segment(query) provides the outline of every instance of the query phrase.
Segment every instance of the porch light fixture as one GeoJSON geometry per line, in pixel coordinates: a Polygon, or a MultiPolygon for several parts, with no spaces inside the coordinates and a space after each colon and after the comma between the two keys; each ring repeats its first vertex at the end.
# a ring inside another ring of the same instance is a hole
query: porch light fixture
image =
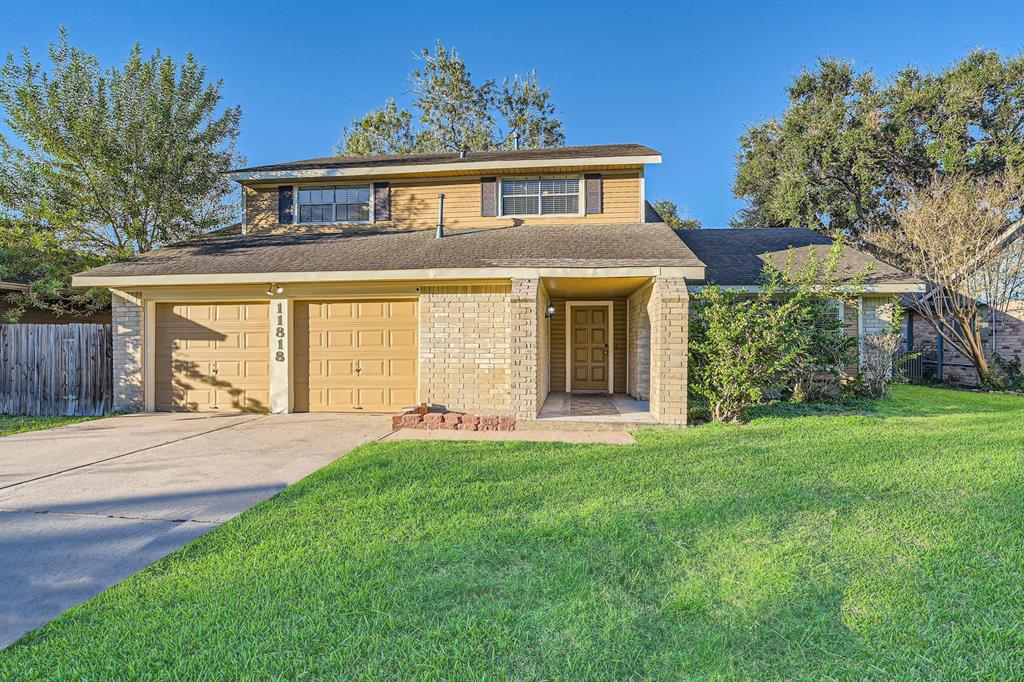
{"type": "Polygon", "coordinates": [[[275,283],[271,283],[266,291],[266,295],[270,296],[279,295],[284,292],[284,287],[279,285],[275,283]]]}
{"type": "Polygon", "coordinates": [[[556,308],[553,303],[549,303],[545,310],[545,317],[551,319],[549,318],[553,318],[556,313],[556,308]]]}

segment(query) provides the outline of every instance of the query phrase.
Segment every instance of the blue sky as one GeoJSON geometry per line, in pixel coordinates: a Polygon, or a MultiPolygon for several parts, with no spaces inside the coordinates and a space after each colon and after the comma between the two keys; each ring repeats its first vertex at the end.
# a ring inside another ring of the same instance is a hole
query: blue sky
{"type": "Polygon", "coordinates": [[[1015,55],[1024,49],[1024,2],[624,2],[413,2],[409,3],[229,2],[28,3],[3,0],[0,49],[4,53],[27,46],[38,61],[61,23],[67,27],[74,44],[98,55],[105,64],[120,63],[135,41],[178,57],[191,50],[208,67],[211,78],[223,79],[226,102],[243,106],[241,150],[253,164],[327,155],[350,119],[406,93],[413,53],[441,39],[461,52],[477,80],[536,68],[542,83],[551,88],[570,145],[637,141],[662,151],[665,162],[648,170],[648,198],[672,198],[709,226],[724,226],[740,204],[731,193],[738,137],[746,127],[783,111],[786,84],[820,56],[834,55],[885,76],[910,63],[926,70],[944,67],[977,46],[1015,55]]]}

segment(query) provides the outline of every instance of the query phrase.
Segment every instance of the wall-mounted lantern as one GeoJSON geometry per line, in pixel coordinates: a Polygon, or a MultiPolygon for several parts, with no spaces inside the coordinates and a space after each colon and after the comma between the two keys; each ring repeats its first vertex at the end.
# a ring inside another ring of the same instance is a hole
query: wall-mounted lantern
{"type": "Polygon", "coordinates": [[[551,319],[556,313],[556,308],[553,303],[549,303],[545,310],[545,317],[551,319]]]}

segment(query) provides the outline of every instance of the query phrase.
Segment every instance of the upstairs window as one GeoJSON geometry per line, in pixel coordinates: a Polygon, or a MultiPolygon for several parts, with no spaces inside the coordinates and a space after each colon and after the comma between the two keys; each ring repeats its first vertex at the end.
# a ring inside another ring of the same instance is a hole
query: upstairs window
{"type": "Polygon", "coordinates": [[[307,223],[370,222],[370,185],[360,186],[326,187],[300,187],[298,195],[298,223],[307,223]]]}
{"type": "Polygon", "coordinates": [[[536,179],[510,179],[501,181],[501,215],[579,215],[579,205],[580,182],[579,178],[538,178],[536,179]]]}

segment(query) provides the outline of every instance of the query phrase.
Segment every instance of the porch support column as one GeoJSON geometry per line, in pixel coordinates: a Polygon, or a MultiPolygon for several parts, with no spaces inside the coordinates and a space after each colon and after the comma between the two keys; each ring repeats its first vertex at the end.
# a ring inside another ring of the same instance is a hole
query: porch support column
{"type": "Polygon", "coordinates": [[[650,406],[652,414],[659,423],[681,425],[687,423],[688,387],[688,346],[689,300],[686,284],[683,278],[658,278],[652,284],[648,309],[651,326],[651,353],[650,406]]]}
{"type": "Polygon", "coordinates": [[[539,326],[538,320],[542,313],[540,306],[540,279],[512,279],[510,349],[511,354],[510,375],[510,406],[515,417],[521,420],[535,420],[541,407],[540,367],[539,326]]]}
{"type": "Polygon", "coordinates": [[[293,371],[292,317],[293,299],[282,297],[273,297],[270,301],[269,351],[270,355],[269,386],[269,412],[276,414],[292,412],[294,404],[293,397],[294,387],[292,379],[293,371]]]}

